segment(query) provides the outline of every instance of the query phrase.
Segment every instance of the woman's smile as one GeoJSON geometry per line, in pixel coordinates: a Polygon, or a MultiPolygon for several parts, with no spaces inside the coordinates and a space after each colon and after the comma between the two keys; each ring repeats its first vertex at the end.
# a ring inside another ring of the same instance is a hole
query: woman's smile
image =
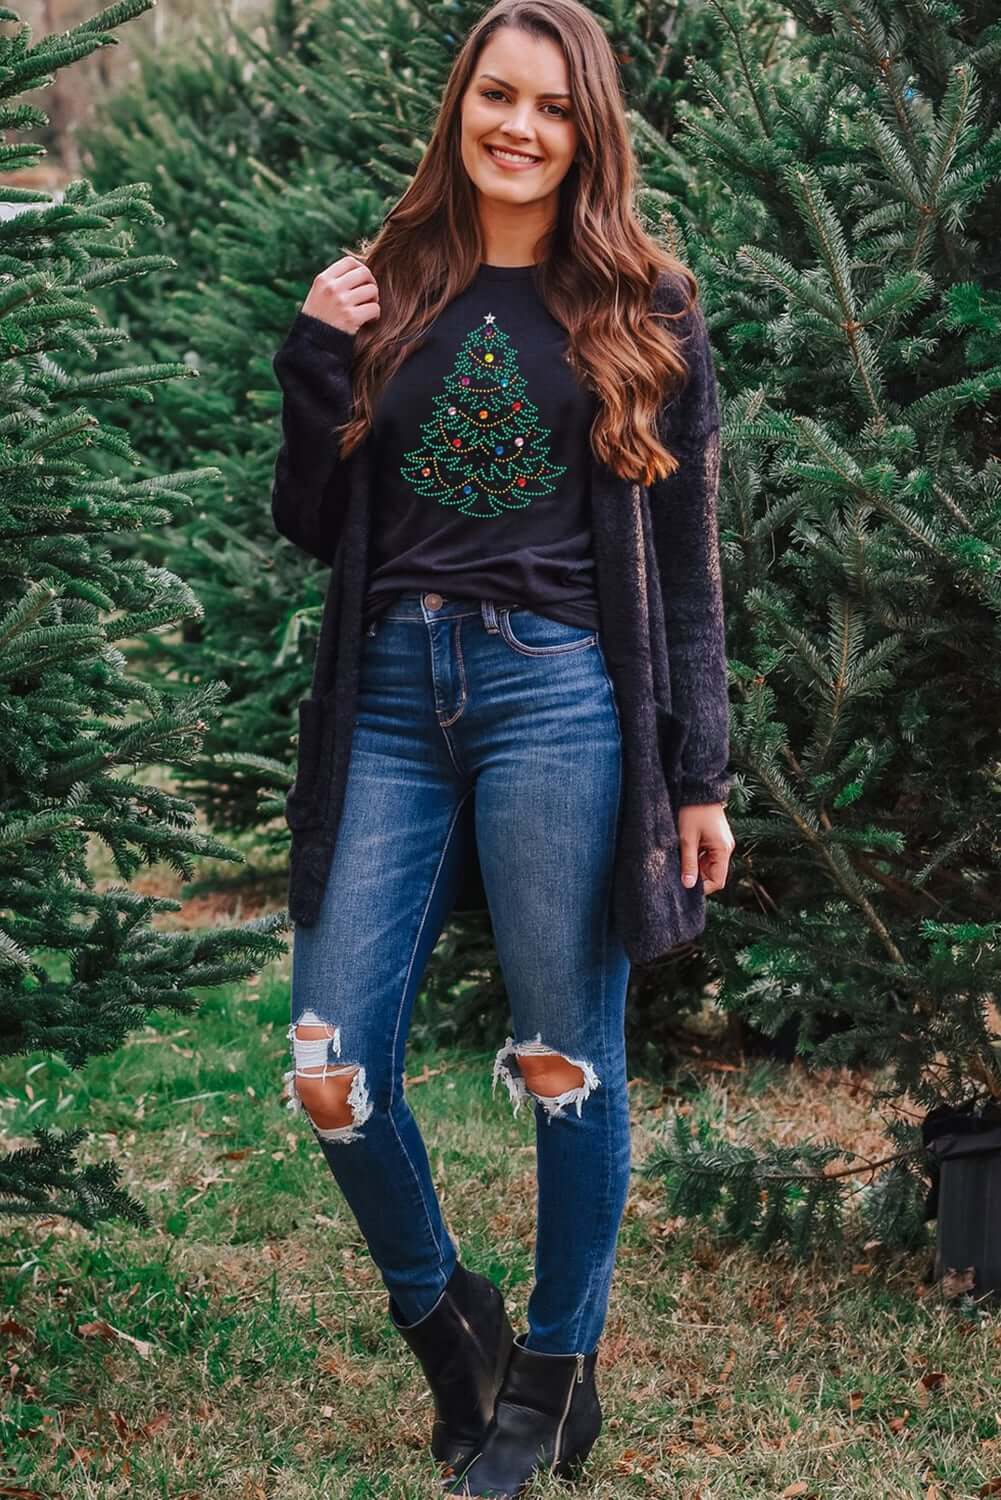
{"type": "Polygon", "coordinates": [[[484,147],[490,157],[501,167],[510,170],[526,170],[542,163],[540,158],[489,144],[484,147]]]}

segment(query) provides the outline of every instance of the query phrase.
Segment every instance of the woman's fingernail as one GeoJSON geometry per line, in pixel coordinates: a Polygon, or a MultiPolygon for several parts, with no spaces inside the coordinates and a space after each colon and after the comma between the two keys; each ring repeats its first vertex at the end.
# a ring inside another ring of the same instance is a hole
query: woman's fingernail
{"type": "Polygon", "coordinates": [[[695,874],[685,873],[682,878],[684,885],[690,887],[694,885],[696,878],[695,874]]]}

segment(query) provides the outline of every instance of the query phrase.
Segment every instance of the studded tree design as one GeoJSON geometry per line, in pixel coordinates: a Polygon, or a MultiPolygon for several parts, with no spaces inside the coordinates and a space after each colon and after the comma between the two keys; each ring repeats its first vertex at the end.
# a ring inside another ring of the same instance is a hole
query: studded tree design
{"type": "Polygon", "coordinates": [[[492,314],[486,314],[483,327],[471,330],[458,353],[452,372],[445,378],[443,392],[433,397],[433,415],[420,427],[422,445],[407,452],[400,472],[417,493],[470,516],[488,518],[527,507],[534,498],[553,492],[554,482],[567,468],[549,462],[550,430],[540,425],[538,409],[527,397],[525,380],[518,369],[517,351],[492,314]]]}

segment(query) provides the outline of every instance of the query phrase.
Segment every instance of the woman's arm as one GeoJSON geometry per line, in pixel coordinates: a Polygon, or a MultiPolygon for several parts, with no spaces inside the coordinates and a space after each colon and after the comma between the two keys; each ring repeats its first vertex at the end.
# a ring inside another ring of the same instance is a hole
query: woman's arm
{"type": "MultiPolygon", "coordinates": [[[[684,353],[691,374],[681,393],[663,406],[660,421],[661,440],[679,458],[679,470],[650,487],[652,529],[663,599],[672,689],[672,710],[687,727],[682,754],[682,773],[679,806],[726,802],[733,779],[726,773],[729,759],[729,707],[717,512],[720,444],[719,398],[712,352],[702,309],[698,302],[686,317],[664,325],[685,338],[684,353]]],[[[671,312],[684,305],[668,282],[654,305],[671,312]]]]}
{"type": "Polygon", "coordinates": [[[275,529],[307,553],[330,566],[340,537],[347,495],[347,464],[341,461],[334,429],[349,418],[352,398],[350,371],[355,337],[322,320],[300,311],[271,363],[282,389],[282,439],[274,470],[271,506],[275,529]]]}

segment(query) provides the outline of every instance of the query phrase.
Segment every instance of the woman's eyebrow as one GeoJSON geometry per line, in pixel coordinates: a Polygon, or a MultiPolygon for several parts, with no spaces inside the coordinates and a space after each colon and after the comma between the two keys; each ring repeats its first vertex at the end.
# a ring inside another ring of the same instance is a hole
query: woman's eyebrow
{"type": "MultiPolygon", "coordinates": [[[[484,73],[479,76],[485,79],[489,79],[500,84],[505,88],[512,92],[517,92],[517,89],[512,85],[494,75],[484,73]]],[[[557,91],[547,91],[537,95],[538,98],[551,98],[570,99],[571,95],[569,93],[557,91]]]]}

